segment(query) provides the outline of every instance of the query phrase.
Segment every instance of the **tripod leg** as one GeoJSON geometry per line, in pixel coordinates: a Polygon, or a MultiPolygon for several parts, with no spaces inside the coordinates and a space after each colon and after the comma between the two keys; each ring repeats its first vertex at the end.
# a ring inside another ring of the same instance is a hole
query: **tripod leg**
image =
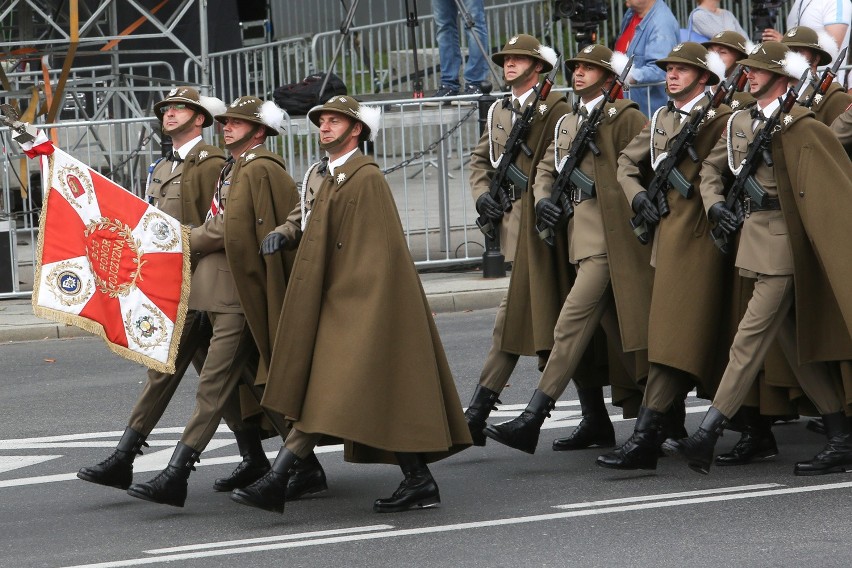
{"type": "MultiPolygon", "coordinates": [[[[349,8],[340,28],[341,36],[340,40],[335,48],[331,62],[321,85],[318,95],[318,103],[324,102],[323,95],[331,74],[342,51],[343,44],[347,40],[358,4],[360,0],[353,0],[352,4],[349,8]]],[[[345,2],[342,0],[341,1],[345,8],[345,2]]]]}

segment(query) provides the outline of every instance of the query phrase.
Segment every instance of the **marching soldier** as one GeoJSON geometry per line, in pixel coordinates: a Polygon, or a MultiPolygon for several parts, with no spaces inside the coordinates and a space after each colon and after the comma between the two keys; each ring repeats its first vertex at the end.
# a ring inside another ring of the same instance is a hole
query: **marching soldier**
{"type": "Polygon", "coordinates": [[[305,179],[301,204],[262,243],[264,258],[277,259],[276,250],[298,248],[276,335],[263,406],[292,420],[294,424],[268,474],[247,488],[234,490],[231,497],[239,503],[283,514],[291,469],[309,455],[324,434],[344,439],[346,461],[363,463],[396,463],[401,468],[405,478],[390,498],[375,500],[374,512],[394,512],[440,504],[440,494],[426,463],[443,458],[470,445],[471,441],[439,336],[408,249],[392,194],[376,162],[358,149],[359,144],[374,139],[379,127],[380,111],[360,104],[352,97],[338,96],[309,111],[308,118],[320,129],[320,148],[328,152],[328,161],[312,165],[305,179]]]}
{"type": "MultiPolygon", "coordinates": [[[[826,33],[819,34],[811,28],[803,26],[799,26],[790,29],[784,35],[781,42],[793,52],[800,53],[806,58],[814,75],[818,77],[817,68],[824,65],[830,65],[837,54],[836,42],[826,33]]],[[[811,109],[822,124],[830,125],[852,102],[852,96],[835,80],[824,95],[816,95],[811,109]]],[[[799,100],[804,100],[810,97],[814,90],[813,85],[809,85],[799,100]]],[[[792,79],[793,83],[798,82],[800,76],[792,79]]]]}
{"type": "MultiPolygon", "coordinates": [[[[223,124],[223,138],[231,156],[220,175],[205,223],[191,230],[191,251],[197,260],[190,297],[190,308],[205,311],[213,328],[207,357],[200,374],[195,408],[167,467],[150,481],[129,486],[128,494],[141,499],[181,507],[186,499],[188,477],[223,417],[234,432],[244,432],[248,426],[243,419],[237,387],[244,367],[255,365],[259,357],[257,383],[262,385],[266,379],[271,344],[290,269],[290,257],[265,258],[257,255],[262,241],[280,220],[280,212],[291,210],[298,198],[294,182],[287,173],[281,156],[262,147],[267,137],[278,135],[284,112],[272,103],[260,101],[257,97],[248,96],[237,99],[215,119],[223,124]]],[[[229,478],[216,481],[220,491],[247,485],[262,476],[270,468],[256,433],[249,447],[240,449],[244,460],[229,478]]]]}
{"type": "Polygon", "coordinates": [[[614,57],[612,50],[600,45],[589,45],[567,62],[573,73],[574,93],[579,99],[572,112],[561,117],[556,123],[554,143],[538,164],[534,185],[535,209],[540,225],[547,225],[549,232],[558,231],[562,217],[571,215],[550,198],[556,175],[569,175],[563,169],[574,151],[584,122],[597,130],[588,142],[597,152],[586,150],[576,167],[590,182],[591,189],[572,184],[570,190],[573,213],[569,225],[569,259],[576,267],[576,278],[560,312],[554,331],[554,345],[538,386],[525,412],[512,421],[484,428],[485,435],[505,445],[530,453],[534,452],[545,416],[565,390],[598,326],[603,324],[608,340],[623,357],[625,368],[632,369],[634,382],[647,373],[647,334],[652,275],[649,250],[634,237],[629,227],[630,211],[615,177],[618,154],[640,131],[647,121],[636,103],[626,99],[606,100],[603,92],[609,93],[627,62],[627,56],[614,57]],[[588,123],[600,115],[600,124],[588,123]]]}
{"type": "Polygon", "coordinates": [[[830,125],[832,131],[838,138],[840,142],[844,147],[849,155],[852,155],[852,104],[850,104],[830,125]]]}
{"type": "MultiPolygon", "coordinates": [[[[721,31],[702,44],[710,52],[716,53],[723,60],[725,67],[725,77],[729,78],[741,60],[747,57],[750,42],[740,34],[734,31],[721,31]]],[[[736,91],[733,95],[730,106],[733,111],[749,107],[754,103],[754,99],[747,91],[736,91]]],[[[714,93],[718,86],[710,87],[710,91],[714,93]]]]}
{"type": "Polygon", "coordinates": [[[645,188],[645,172],[652,172],[667,158],[682,129],[701,112],[706,113],[692,145],[693,158],[686,149],[676,159],[675,169],[692,188],[698,186],[700,160],[709,153],[724,128],[731,109],[725,105],[709,109],[711,98],[705,92],[707,86],[717,84],[724,75],[725,65],[718,56],[697,43],[687,42],[675,47],[667,57],[657,61],[657,65],[666,70],[666,88],[671,102],[655,112],[650,122],[619,155],[617,177],[634,212],[649,226],[655,225],[651,263],[655,268],[649,319],[648,340],[649,373],[643,400],[632,436],[616,450],[597,459],[598,466],[617,469],[656,469],[665,413],[673,409],[669,427],[683,432],[683,399],[696,384],[700,391],[713,393],[719,373],[719,361],[724,359],[724,340],[720,338],[727,327],[725,307],[731,304],[729,282],[733,277],[731,262],[717,251],[709,237],[710,227],[700,200],[691,191],[681,192],[670,188],[664,196],[670,213],[661,217],[657,202],[651,200],[645,188]]]}
{"type": "MultiPolygon", "coordinates": [[[[478,214],[499,224],[499,240],[505,259],[514,262],[508,292],[498,308],[492,338],[492,344],[483,366],[480,379],[465,414],[475,446],[484,446],[486,420],[498,399],[521,355],[538,356],[538,370],[543,370],[553,344],[553,330],[562,304],[571,285],[573,274],[569,261],[566,235],[562,231],[555,236],[553,248],[537,237],[533,194],[529,189],[535,181],[536,166],[551,145],[556,121],[571,110],[564,95],[553,93],[540,102],[526,142],[532,151],[531,157],[521,152],[514,163],[527,179],[526,183],[513,183],[511,211],[505,215],[502,206],[489,194],[489,185],[515,121],[536,98],[535,88],[541,74],[551,71],[557,60],[555,52],[530,35],[520,34],[510,38],[502,50],[491,57],[503,69],[506,82],[512,89],[511,94],[495,102],[489,110],[487,130],[471,155],[471,190],[478,214]]],[[[596,443],[614,444],[614,433],[604,404],[601,386],[607,379],[604,373],[592,373],[578,391],[584,411],[584,422],[576,429],[582,433],[580,443],[584,446],[596,443]]]]}
{"type": "MultiPolygon", "coordinates": [[[[848,359],[852,348],[852,294],[847,287],[852,271],[848,250],[840,245],[850,238],[846,216],[852,194],[852,165],[827,127],[815,120],[812,112],[793,104],[788,114],[783,114],[771,139],[772,167],[762,158],[752,176],[766,194],[761,204],[748,195],[744,206],[746,213],[735,262],[742,275],[755,279],[754,292],[730,349],[729,361],[713,401],[698,430],[688,438],[665,441],[664,452],[685,458],[694,471],[707,474],[713,459],[713,449],[724,424],[740,407],[763,361],[770,343],[776,337],[807,395],[823,416],[829,444],[810,461],[796,463],[795,475],[816,475],[843,471],[852,466],[852,435],[849,422],[842,410],[842,394],[825,361],[848,359]]],[[[764,131],[766,120],[779,111],[779,97],[788,90],[788,80],[800,76],[801,69],[794,69],[786,46],[778,42],[766,42],[757,46],[743,63],[749,68],[749,86],[758,103],[753,110],[736,112],[729,121],[727,131],[705,161],[701,173],[701,192],[708,215],[717,218],[720,231],[733,234],[740,222],[723,201],[725,181],[732,171],[740,171],[749,148],[764,131]]]]}
{"type": "MultiPolygon", "coordinates": [[[[172,89],[165,98],[154,105],[154,111],[161,118],[163,134],[172,137],[173,149],[169,155],[152,164],[146,194],[148,201],[162,211],[189,225],[198,226],[203,223],[225,159],[222,150],[202,141],[202,130],[213,123],[213,115],[224,111],[226,105],[218,98],[201,96],[192,86],[172,89]]],[[[209,337],[202,328],[200,314],[197,310],[188,310],[181,335],[174,374],[167,374],[149,370],[146,382],[138,400],[132,410],[128,424],[113,454],[97,465],[82,468],[77,475],[80,479],[126,490],[132,483],[133,462],[143,446],[147,446],[145,440],[160,419],[191,361],[200,370],[204,361],[204,353],[209,337]]]]}

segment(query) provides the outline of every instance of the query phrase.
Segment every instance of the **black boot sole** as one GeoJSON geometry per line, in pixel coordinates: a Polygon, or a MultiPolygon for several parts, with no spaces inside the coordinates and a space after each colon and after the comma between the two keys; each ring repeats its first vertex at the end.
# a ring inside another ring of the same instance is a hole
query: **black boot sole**
{"type": "Polygon", "coordinates": [[[286,495],[286,500],[288,501],[307,498],[305,497],[315,496],[328,490],[328,485],[324,480],[322,483],[293,492],[288,491],[286,495]]]}
{"type": "Polygon", "coordinates": [[[147,501],[159,504],[183,508],[185,503],[185,497],[181,502],[175,501],[159,500],[153,496],[141,491],[134,489],[132,485],[127,491],[130,496],[147,501]]]}
{"type": "Polygon", "coordinates": [[[801,470],[797,467],[794,467],[794,475],[799,476],[814,476],[841,473],[847,473],[852,471],[852,465],[841,465],[837,466],[833,466],[828,468],[816,470],[801,470]]]}
{"type": "Polygon", "coordinates": [[[433,495],[407,503],[402,505],[386,506],[374,504],[373,511],[377,513],[391,513],[402,512],[414,509],[434,508],[440,505],[440,495],[433,495]]]}
{"type": "Polygon", "coordinates": [[[774,452],[760,453],[745,459],[734,461],[720,461],[720,458],[724,458],[724,455],[716,456],[715,465],[723,467],[730,466],[737,466],[750,464],[756,461],[767,460],[774,458],[778,455],[777,451],[774,452]]]}
{"type": "Polygon", "coordinates": [[[610,440],[608,439],[604,441],[597,440],[586,443],[571,445],[564,443],[559,443],[561,440],[554,440],[552,447],[552,451],[571,451],[587,449],[604,448],[608,448],[615,447],[615,439],[610,440]]]}
{"type": "Polygon", "coordinates": [[[283,515],[284,511],[284,505],[277,507],[264,502],[259,502],[250,497],[238,489],[231,493],[231,499],[240,504],[264,510],[271,512],[278,513],[283,515]]]}
{"type": "Polygon", "coordinates": [[[708,463],[696,461],[681,453],[680,446],[671,445],[667,439],[661,446],[662,451],[669,457],[674,457],[685,460],[688,466],[691,470],[704,475],[708,475],[712,464],[712,460],[708,463]]]}
{"type": "Polygon", "coordinates": [[[626,471],[635,471],[639,470],[654,471],[657,469],[657,465],[655,462],[653,465],[649,464],[633,465],[618,465],[599,461],[595,461],[596,465],[608,469],[626,471]]]}
{"type": "Polygon", "coordinates": [[[218,480],[214,483],[213,488],[215,492],[229,492],[235,489],[244,489],[268,473],[269,469],[268,466],[265,470],[256,475],[236,483],[232,482],[222,482],[218,480]]]}
{"type": "Polygon", "coordinates": [[[503,438],[499,431],[493,430],[487,428],[483,431],[484,435],[506,446],[529,454],[534,454],[536,449],[537,444],[531,447],[527,446],[516,445],[503,438]]]}
{"type": "Polygon", "coordinates": [[[110,487],[120,489],[126,491],[132,484],[132,480],[127,483],[108,483],[100,479],[95,476],[90,475],[81,471],[77,473],[77,477],[82,480],[88,482],[106,487],[110,487]]]}

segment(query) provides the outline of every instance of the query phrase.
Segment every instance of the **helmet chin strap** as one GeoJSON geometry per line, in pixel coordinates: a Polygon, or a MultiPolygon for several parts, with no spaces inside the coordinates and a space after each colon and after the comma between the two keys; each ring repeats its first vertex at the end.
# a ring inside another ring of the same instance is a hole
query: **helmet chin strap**
{"type": "Polygon", "coordinates": [[[697,85],[698,85],[702,75],[699,75],[695,80],[679,92],[675,94],[670,93],[667,86],[666,90],[667,94],[674,100],[680,100],[684,99],[687,95],[693,92],[697,85]]]}
{"type": "Polygon", "coordinates": [[[773,88],[778,80],[782,78],[782,76],[776,73],[773,73],[773,78],[758,90],[751,94],[756,99],[760,98],[773,88]]]}
{"type": "Polygon", "coordinates": [[[261,126],[257,125],[249,131],[246,135],[236,141],[229,143],[225,143],[225,149],[232,150],[236,148],[239,148],[251,139],[255,134],[261,126]]]}
{"type": "Polygon", "coordinates": [[[534,60],[532,65],[525,70],[522,74],[518,75],[515,79],[511,80],[506,80],[506,84],[511,87],[513,87],[520,84],[524,84],[533,74],[538,74],[536,68],[538,61],[534,60]]]}
{"type": "Polygon", "coordinates": [[[194,111],[192,117],[182,124],[172,129],[163,128],[163,134],[170,136],[173,136],[177,134],[180,134],[192,128],[194,124],[195,118],[199,115],[198,111],[194,111]]]}
{"type": "Polygon", "coordinates": [[[585,87],[581,89],[575,89],[575,93],[582,99],[587,97],[593,94],[599,94],[609,78],[609,76],[605,75],[598,81],[592,85],[585,87]]]}
{"type": "Polygon", "coordinates": [[[359,122],[352,120],[350,125],[343,134],[334,140],[326,143],[320,142],[320,149],[324,151],[329,151],[333,150],[337,147],[344,143],[359,122]]]}

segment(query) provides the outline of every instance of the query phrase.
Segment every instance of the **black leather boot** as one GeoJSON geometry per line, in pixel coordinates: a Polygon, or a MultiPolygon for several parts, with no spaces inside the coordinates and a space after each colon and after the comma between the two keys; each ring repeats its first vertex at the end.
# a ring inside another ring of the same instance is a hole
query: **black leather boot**
{"type": "Polygon", "coordinates": [[[218,492],[232,491],[233,489],[246,487],[260,478],[269,471],[270,465],[263,448],[259,430],[254,428],[233,432],[241,455],[243,459],[228,477],[214,480],[214,490],[218,492]]]}
{"type": "Polygon", "coordinates": [[[555,407],[555,401],[537,388],[524,412],[518,417],[510,421],[497,425],[488,425],[484,431],[485,435],[503,444],[530,454],[534,454],[537,444],[541,427],[546,417],[550,415],[550,411],[555,407]]]}
{"type": "Polygon", "coordinates": [[[822,416],[828,442],[824,449],[811,460],[795,463],[794,474],[801,476],[820,475],[852,471],[852,431],[849,420],[842,411],[822,416]]]}
{"type": "Polygon", "coordinates": [[[187,496],[188,478],[191,472],[195,470],[194,464],[199,461],[200,453],[179,441],[167,467],[151,480],[145,483],[134,484],[129,487],[127,491],[129,495],[145,500],[161,504],[183,507],[187,496]]]}
{"type": "Polygon", "coordinates": [[[689,435],[685,427],[685,419],[686,415],[685,406],[685,400],[681,398],[676,398],[669,410],[665,412],[662,426],[665,437],[660,443],[669,438],[676,439],[686,438],[689,435]]]}
{"type": "Polygon", "coordinates": [[[822,418],[814,418],[809,420],[806,424],[806,429],[812,432],[819,434],[825,434],[825,427],[824,422],[822,418]]]}
{"type": "Polygon", "coordinates": [[[440,504],[439,489],[430,472],[422,454],[412,453],[401,453],[397,452],[396,456],[405,478],[390,498],[375,500],[373,508],[374,512],[382,513],[399,512],[417,508],[433,507],[440,504]]]}
{"type": "Polygon", "coordinates": [[[666,415],[641,405],[636,422],[634,432],[630,438],[620,447],[610,453],[599,456],[596,461],[597,465],[607,468],[625,470],[634,470],[638,469],[651,470],[656,470],[659,453],[659,433],[666,415]]]}
{"type": "Polygon", "coordinates": [[[711,406],[705,416],[699,428],[692,436],[678,440],[668,439],[663,443],[662,448],[665,453],[670,456],[676,456],[686,459],[690,468],[699,473],[708,474],[713,460],[713,453],[715,445],[728,419],[715,408],[711,406]]]}
{"type": "Polygon", "coordinates": [[[290,501],[301,498],[306,495],[319,493],[328,489],[325,473],[315,454],[312,451],[309,456],[303,459],[298,459],[291,468],[286,490],[286,501],[290,501]]]}
{"type": "Polygon", "coordinates": [[[472,397],[470,404],[464,414],[475,446],[485,446],[486,440],[483,430],[486,426],[486,420],[498,402],[498,393],[480,385],[477,385],[472,397]]]}
{"type": "Polygon", "coordinates": [[[716,456],[715,464],[721,466],[745,465],[756,459],[762,459],[774,457],[778,454],[778,450],[775,438],[771,431],[772,418],[761,415],[756,407],[741,407],[734,419],[741,424],[741,435],[740,439],[730,452],[716,456]]]}
{"type": "Polygon", "coordinates": [[[238,503],[266,510],[283,514],[286,498],[289,472],[298,459],[297,455],[282,446],[268,473],[248,487],[232,491],[231,498],[238,503]]]}
{"type": "Polygon", "coordinates": [[[149,445],[145,441],[146,437],[127,426],[114,452],[108,458],[94,466],[81,468],[77,473],[77,477],[83,480],[98,484],[125,490],[132,484],[133,463],[137,455],[142,455],[141,447],[149,445]]]}
{"type": "Polygon", "coordinates": [[[577,389],[583,418],[571,434],[567,437],[554,440],[551,447],[555,451],[566,451],[583,449],[593,447],[611,447],[615,445],[615,436],[614,429],[603,399],[603,390],[599,387],[577,389]]]}

